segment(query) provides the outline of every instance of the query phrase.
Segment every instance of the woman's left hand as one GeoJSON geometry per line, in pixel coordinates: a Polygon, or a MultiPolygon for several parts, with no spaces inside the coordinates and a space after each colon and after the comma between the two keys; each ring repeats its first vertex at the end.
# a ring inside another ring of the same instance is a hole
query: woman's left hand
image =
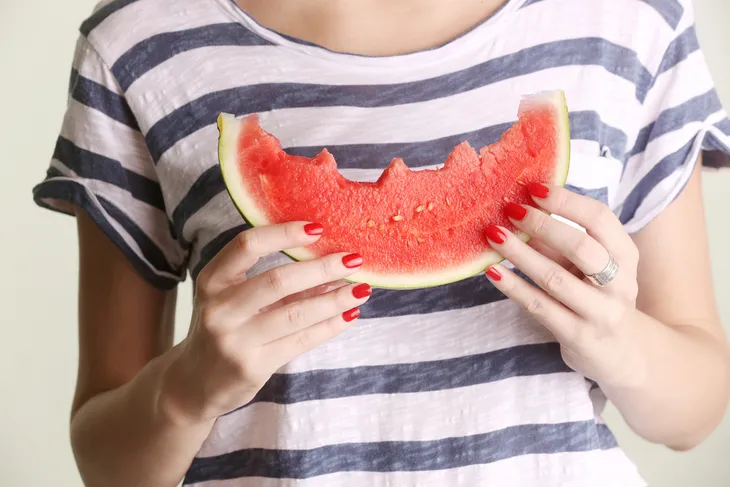
{"type": "Polygon", "coordinates": [[[536,207],[507,203],[506,214],[516,227],[533,238],[529,246],[503,227],[492,226],[487,229],[487,237],[491,246],[537,284],[539,288],[529,283],[501,264],[488,268],[487,275],[497,288],[523,307],[552,332],[560,344],[563,358],[570,367],[584,375],[601,383],[625,387],[639,380],[642,373],[642,354],[633,338],[635,333],[634,320],[636,314],[638,250],[616,217],[607,206],[595,200],[552,185],[530,184],[527,188],[538,207],[576,223],[586,229],[587,233],[551,217],[536,207]],[[620,267],[615,278],[603,287],[593,283],[587,276],[605,270],[611,254],[620,267]]]}

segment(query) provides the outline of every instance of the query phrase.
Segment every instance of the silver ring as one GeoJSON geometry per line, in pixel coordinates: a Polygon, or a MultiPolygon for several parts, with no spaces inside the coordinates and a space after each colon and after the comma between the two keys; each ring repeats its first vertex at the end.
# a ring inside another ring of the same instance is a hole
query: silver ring
{"type": "Polygon", "coordinates": [[[603,270],[597,273],[586,276],[589,280],[597,286],[602,287],[606,286],[610,282],[615,279],[619,271],[619,264],[609,251],[609,261],[603,270]]]}

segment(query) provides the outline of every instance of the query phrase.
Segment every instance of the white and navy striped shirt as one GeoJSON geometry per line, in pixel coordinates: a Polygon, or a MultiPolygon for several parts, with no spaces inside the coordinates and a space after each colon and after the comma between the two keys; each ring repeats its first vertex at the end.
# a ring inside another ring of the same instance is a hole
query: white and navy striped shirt
{"type": "MultiPolygon", "coordinates": [[[[494,142],[515,119],[520,95],[551,89],[566,91],[573,139],[568,188],[607,203],[631,233],[638,231],[665,209],[683,188],[702,149],[707,166],[730,165],[730,122],[720,104],[696,37],[691,0],[508,0],[499,11],[471,31],[439,47],[407,55],[374,57],[338,53],[273,32],[253,21],[230,0],[116,0],[103,2],[81,26],[71,79],[68,107],[46,179],[33,190],[37,203],[58,210],[62,201],[79,204],[123,251],[141,275],[159,288],[172,288],[189,273],[193,277],[245,225],[224,189],[216,157],[218,113],[259,113],[263,127],[275,134],[290,153],[312,156],[325,146],[334,154],[345,177],[373,181],[393,157],[402,157],[411,168],[440,163],[455,145],[466,138],[475,148],[494,142]]],[[[336,339],[299,358],[275,374],[252,402],[220,418],[187,472],[185,484],[210,487],[259,486],[345,487],[398,486],[640,486],[645,484],[600,418],[604,400],[598,387],[565,366],[553,337],[483,279],[479,277],[431,289],[403,291],[377,290],[362,310],[362,321],[336,339]]],[[[254,274],[286,261],[284,255],[272,255],[257,265],[254,274]]]]}

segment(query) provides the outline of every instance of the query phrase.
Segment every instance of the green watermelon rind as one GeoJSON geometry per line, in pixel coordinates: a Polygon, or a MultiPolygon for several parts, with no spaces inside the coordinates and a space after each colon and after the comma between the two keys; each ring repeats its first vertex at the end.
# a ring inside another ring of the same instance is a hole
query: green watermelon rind
{"type": "MultiPolygon", "coordinates": [[[[246,222],[253,227],[271,224],[253,199],[248,195],[240,181],[240,176],[236,169],[238,158],[238,141],[243,122],[232,114],[220,113],[217,122],[219,132],[218,147],[218,157],[224,183],[228,193],[238,211],[246,222]]],[[[488,250],[478,257],[458,267],[436,272],[404,274],[400,273],[391,275],[361,270],[345,279],[351,282],[366,282],[377,288],[402,290],[434,287],[456,282],[481,274],[489,267],[505,260],[500,254],[492,250],[488,250]]],[[[567,180],[570,164],[570,131],[569,114],[564,93],[560,91],[550,91],[527,96],[522,99],[525,106],[534,103],[542,104],[550,102],[561,115],[556,137],[561,144],[552,184],[563,187],[567,180]]],[[[318,256],[305,248],[301,247],[281,251],[297,262],[309,260],[318,256]]],[[[529,242],[530,236],[523,232],[515,232],[515,236],[524,242],[529,242]]]]}

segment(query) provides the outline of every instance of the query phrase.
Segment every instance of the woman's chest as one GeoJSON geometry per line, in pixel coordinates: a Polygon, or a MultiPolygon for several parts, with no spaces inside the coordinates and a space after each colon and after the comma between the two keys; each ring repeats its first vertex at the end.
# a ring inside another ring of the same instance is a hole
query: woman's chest
{"type": "Polygon", "coordinates": [[[446,2],[439,0],[401,0],[397,1],[377,0],[324,2],[319,1],[262,0],[237,0],[237,4],[258,23],[276,32],[337,52],[343,52],[366,56],[391,56],[421,51],[441,46],[471,30],[491,17],[507,3],[519,4],[520,0],[461,0],[457,2],[446,2]]]}

